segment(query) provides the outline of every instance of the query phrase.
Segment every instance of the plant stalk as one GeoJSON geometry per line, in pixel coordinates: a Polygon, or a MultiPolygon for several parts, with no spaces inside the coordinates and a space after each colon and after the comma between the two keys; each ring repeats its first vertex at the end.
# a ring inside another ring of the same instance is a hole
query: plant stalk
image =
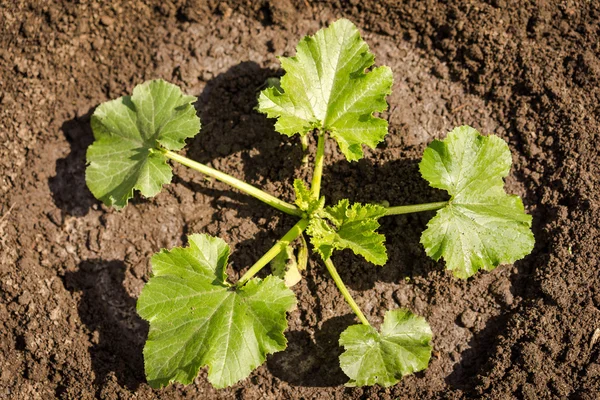
{"type": "Polygon", "coordinates": [[[301,235],[308,225],[308,219],[301,219],[266,253],[239,279],[236,285],[237,287],[241,287],[246,283],[264,267],[271,261],[293,241],[301,235]]]}
{"type": "Polygon", "coordinates": [[[412,213],[427,211],[432,211],[440,209],[444,207],[449,204],[448,200],[443,202],[427,203],[423,204],[413,205],[399,206],[389,207],[385,210],[387,210],[386,215],[396,215],[412,213]]]}
{"type": "Polygon", "coordinates": [[[303,152],[303,156],[302,161],[303,164],[307,164],[308,162],[308,155],[309,157],[308,148],[309,146],[308,135],[303,135],[305,136],[301,136],[300,141],[301,139],[301,144],[303,152]]]}
{"type": "Polygon", "coordinates": [[[164,151],[165,156],[201,173],[214,178],[235,188],[285,213],[292,215],[301,217],[303,212],[295,206],[265,192],[247,183],[222,172],[187,158],[171,151],[164,151]]]}
{"type": "Polygon", "coordinates": [[[316,152],[315,162],[312,180],[311,187],[312,199],[319,199],[321,186],[323,168],[324,164],[325,133],[320,131],[318,133],[317,154],[316,152]]]}
{"type": "Polygon", "coordinates": [[[325,261],[325,265],[327,269],[332,277],[336,285],[344,297],[346,301],[357,316],[361,323],[367,326],[370,326],[370,324],[354,300],[343,282],[330,258],[325,261]]]}

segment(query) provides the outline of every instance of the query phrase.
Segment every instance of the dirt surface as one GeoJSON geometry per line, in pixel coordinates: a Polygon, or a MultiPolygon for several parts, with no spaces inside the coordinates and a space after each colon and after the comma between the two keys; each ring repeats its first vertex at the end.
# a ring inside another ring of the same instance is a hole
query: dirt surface
{"type": "Polygon", "coordinates": [[[321,2],[293,1],[222,2],[196,0],[81,2],[10,1],[0,4],[0,366],[0,399],[64,398],[79,399],[278,398],[388,398],[596,399],[600,390],[600,330],[599,223],[600,9],[596,1],[378,1],[321,2]],[[418,239],[432,213],[385,218],[382,225],[391,261],[383,268],[374,267],[345,251],[334,258],[364,313],[379,324],[386,309],[405,306],[426,317],[434,332],[434,353],[429,368],[390,388],[344,388],[345,376],[337,364],[339,333],[355,320],[321,265],[313,259],[303,281],[295,287],[300,307],[289,316],[288,349],[273,356],[246,380],[221,392],[210,388],[203,370],[194,384],[153,391],[144,380],[142,348],[149,327],[135,313],[135,301],[149,274],[149,257],[159,249],[184,244],[188,233],[205,232],[224,238],[234,249],[230,273],[235,279],[294,223],[293,219],[178,165],[174,181],[153,199],[136,198],[123,212],[107,209],[94,200],[84,183],[85,151],[92,140],[88,116],[99,103],[130,92],[137,83],[159,77],[181,85],[187,93],[199,96],[197,107],[204,129],[188,146],[186,154],[291,201],[293,176],[309,178],[298,141],[277,135],[271,121],[253,111],[257,91],[268,77],[281,74],[275,55],[293,55],[296,41],[341,16],[358,24],[379,63],[391,66],[396,80],[385,117],[390,121],[390,133],[383,144],[359,163],[347,164],[333,143],[328,143],[323,192],[331,203],[341,198],[402,204],[438,201],[445,195],[428,187],[418,174],[417,163],[427,143],[457,125],[468,124],[508,140],[515,164],[507,181],[509,191],[520,195],[534,219],[535,249],[525,260],[459,282],[425,256],[418,239]]]}

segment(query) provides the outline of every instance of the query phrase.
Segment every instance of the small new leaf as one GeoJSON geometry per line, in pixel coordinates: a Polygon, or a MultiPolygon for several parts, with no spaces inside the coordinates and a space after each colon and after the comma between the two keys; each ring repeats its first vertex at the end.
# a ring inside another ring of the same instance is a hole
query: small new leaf
{"type": "Polygon", "coordinates": [[[306,212],[309,216],[319,211],[324,207],[325,199],[323,196],[318,199],[313,198],[311,191],[307,187],[305,183],[300,179],[294,179],[294,187],[296,198],[295,203],[301,210],[306,212]]]}
{"type": "Polygon", "coordinates": [[[294,187],[296,198],[295,203],[301,210],[306,211],[308,210],[312,202],[311,193],[304,182],[300,179],[294,179],[294,187]]]}
{"type": "Polygon", "coordinates": [[[202,366],[208,365],[208,380],[217,388],[229,386],[248,376],[250,372],[264,362],[267,354],[283,350],[287,346],[283,332],[287,325],[286,313],[295,307],[295,296],[278,277],[270,276],[263,280],[254,278],[241,288],[235,290],[226,281],[226,268],[230,248],[220,239],[205,235],[194,234],[189,237],[189,247],[161,251],[152,257],[153,275],[142,291],[137,304],[138,314],[150,323],[150,330],[144,350],[145,371],[148,382],[152,387],[159,388],[175,381],[185,384],[192,383],[202,366]]]}
{"type": "Polygon", "coordinates": [[[387,253],[384,245],[385,237],[375,231],[380,226],[377,220],[386,213],[385,208],[374,204],[363,205],[357,202],[351,206],[348,200],[344,199],[333,207],[327,207],[321,214],[323,218],[317,217],[311,219],[307,231],[316,250],[324,260],[328,259],[334,250],[350,249],[356,254],[361,255],[368,261],[376,265],[384,265],[387,261],[387,253]]]}
{"type": "Polygon", "coordinates": [[[200,121],[192,104],[197,97],[183,95],[179,87],[162,80],[147,81],[135,87],[132,96],[126,96],[104,103],[97,107],[91,119],[95,141],[87,150],[86,184],[95,197],[108,206],[113,206],[118,209],[124,207],[133,195],[134,188],[147,197],[151,197],[159,193],[163,185],[171,181],[172,173],[165,157],[159,149],[179,150],[185,146],[185,139],[195,136],[200,131],[200,121]]]}
{"type": "Polygon", "coordinates": [[[386,313],[380,333],[373,326],[355,325],[349,327],[341,334],[339,343],[346,349],[340,356],[340,365],[342,369],[350,379],[346,386],[367,386],[379,384],[385,387],[396,384],[404,376],[427,368],[432,350],[430,343],[432,336],[431,330],[424,318],[415,315],[404,309],[397,309],[386,313]]]}
{"type": "Polygon", "coordinates": [[[494,135],[483,136],[473,128],[466,126],[453,129],[443,141],[434,141],[428,147],[420,164],[421,174],[433,187],[446,190],[451,196],[448,206],[438,210],[435,217],[431,219],[421,237],[421,241],[428,255],[437,261],[442,256],[446,262],[446,267],[460,278],[468,278],[481,269],[490,271],[502,263],[511,263],[524,257],[532,251],[534,244],[534,237],[530,229],[532,218],[525,213],[521,199],[514,195],[509,195],[505,192],[503,178],[508,175],[512,162],[510,151],[505,141],[494,135]]]}
{"type": "Polygon", "coordinates": [[[308,246],[303,233],[301,236],[300,234],[300,244],[298,249],[297,260],[297,268],[300,270],[306,270],[308,262],[308,246]]]}
{"type": "Polygon", "coordinates": [[[348,160],[355,161],[363,157],[362,144],[374,148],[387,135],[388,121],[372,116],[374,112],[381,112],[387,108],[386,96],[391,93],[393,78],[391,70],[387,67],[377,67],[366,73],[364,72],[374,64],[374,57],[367,45],[362,39],[356,26],[346,19],[340,19],[324,29],[319,30],[314,36],[307,36],[298,44],[296,56],[288,58],[280,57],[281,64],[286,73],[280,80],[281,89],[270,87],[261,92],[259,99],[258,110],[277,120],[275,127],[278,132],[290,136],[296,134],[305,135],[308,131],[317,128],[323,131],[329,131],[348,160]]]}

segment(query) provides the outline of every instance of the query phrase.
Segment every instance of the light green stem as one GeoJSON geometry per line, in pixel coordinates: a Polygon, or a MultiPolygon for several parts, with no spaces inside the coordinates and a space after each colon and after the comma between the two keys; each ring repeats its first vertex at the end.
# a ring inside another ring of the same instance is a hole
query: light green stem
{"type": "Polygon", "coordinates": [[[301,235],[308,225],[308,219],[302,219],[297,223],[266,253],[240,278],[236,285],[238,287],[242,286],[271,261],[293,241],[301,235]]]}
{"type": "Polygon", "coordinates": [[[301,143],[303,151],[307,151],[308,147],[309,147],[308,136],[306,135],[302,136],[301,137],[301,143]]]}
{"type": "Polygon", "coordinates": [[[303,165],[308,163],[308,157],[309,155],[308,150],[309,144],[308,139],[308,135],[304,134],[306,135],[301,136],[300,140],[301,140],[302,149],[304,154],[302,160],[303,165]]]}
{"type": "Polygon", "coordinates": [[[336,285],[344,297],[346,301],[357,316],[361,323],[367,326],[371,326],[368,321],[352,297],[344,284],[335,267],[330,258],[325,261],[325,265],[327,269],[332,277],[336,285]]]}
{"type": "Polygon", "coordinates": [[[321,186],[322,175],[324,163],[325,133],[319,131],[318,136],[317,151],[315,159],[315,163],[312,180],[311,187],[311,193],[313,199],[319,199],[321,186]]]}
{"type": "Polygon", "coordinates": [[[437,210],[443,208],[450,203],[446,201],[444,202],[439,202],[422,204],[414,205],[401,206],[389,207],[386,210],[386,215],[396,215],[412,213],[437,210]]]}
{"type": "Polygon", "coordinates": [[[303,212],[295,206],[277,198],[247,183],[222,172],[207,166],[170,151],[164,151],[165,156],[186,166],[229,185],[285,213],[292,215],[301,217],[303,212]]]}

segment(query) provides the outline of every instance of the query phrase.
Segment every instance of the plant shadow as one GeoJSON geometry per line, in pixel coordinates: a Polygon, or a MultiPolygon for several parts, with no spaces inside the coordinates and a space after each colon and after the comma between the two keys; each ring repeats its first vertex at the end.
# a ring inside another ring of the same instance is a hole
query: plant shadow
{"type": "Polygon", "coordinates": [[[274,376],[295,386],[318,387],[328,387],[341,385],[348,381],[348,377],[344,374],[339,365],[339,357],[343,350],[338,343],[340,334],[349,326],[355,324],[354,314],[345,315],[331,318],[324,322],[320,329],[316,330],[313,340],[307,331],[293,331],[287,332],[288,346],[284,351],[276,353],[268,358],[267,363],[268,369],[274,376]]]}
{"type": "Polygon", "coordinates": [[[49,178],[49,187],[55,204],[65,214],[78,217],[86,215],[92,206],[98,202],[87,188],[85,180],[86,150],[93,141],[93,136],[90,124],[90,119],[94,106],[83,115],[64,122],[60,128],[70,146],[70,152],[66,157],[56,161],[56,176],[49,178]]]}
{"type": "MultiPolygon", "coordinates": [[[[417,159],[403,158],[380,163],[365,158],[355,163],[341,161],[325,167],[322,193],[326,196],[328,205],[336,204],[340,199],[349,198],[351,202],[370,203],[388,202],[391,206],[417,204],[443,201],[449,199],[445,192],[430,187],[420,174],[417,159]]],[[[432,274],[440,273],[444,267],[430,259],[426,254],[420,242],[421,233],[426,229],[427,222],[435,215],[434,211],[409,214],[383,217],[379,219],[380,227],[377,231],[385,235],[388,261],[384,266],[376,266],[347,250],[334,253],[333,259],[336,265],[345,266],[339,269],[339,273],[346,284],[355,290],[367,290],[373,288],[376,282],[399,282],[405,279],[419,276],[427,278],[432,274]]]]}
{"type": "MultiPolygon", "coordinates": [[[[527,315],[527,309],[542,297],[550,305],[556,306],[551,299],[545,297],[538,283],[532,278],[536,270],[540,270],[544,268],[548,261],[549,250],[548,245],[551,241],[551,232],[544,228],[548,222],[556,218],[552,210],[544,206],[539,206],[529,213],[533,216],[532,230],[536,239],[533,251],[524,259],[514,263],[514,270],[510,277],[510,295],[514,298],[521,298],[519,304],[488,320],[483,329],[475,333],[468,343],[469,347],[460,354],[460,361],[456,363],[451,374],[446,377],[445,381],[451,387],[463,391],[466,395],[479,396],[478,387],[486,386],[490,383],[487,378],[497,364],[494,357],[498,357],[498,349],[507,346],[501,342],[506,336],[507,332],[514,331],[521,323],[519,319],[514,320],[515,315],[519,316],[527,315]]],[[[517,343],[510,351],[511,357],[511,363],[519,365],[518,358],[522,356],[521,344],[517,343]]],[[[528,197],[534,197],[535,193],[528,193],[528,197]]]]}
{"type": "Polygon", "coordinates": [[[455,364],[452,372],[445,379],[446,383],[452,388],[462,390],[467,393],[474,392],[479,380],[481,376],[485,376],[493,366],[489,362],[493,354],[497,352],[496,345],[498,344],[499,332],[503,332],[507,327],[507,323],[513,313],[512,310],[497,316],[490,318],[483,329],[474,334],[468,344],[469,348],[460,354],[460,361],[455,364]]]}
{"type": "Polygon", "coordinates": [[[259,185],[266,180],[276,182],[293,180],[297,168],[301,163],[303,153],[297,137],[291,138],[274,131],[273,122],[255,110],[258,103],[258,94],[265,86],[267,78],[281,75],[283,71],[260,67],[256,62],[247,61],[236,65],[209,81],[198,99],[197,106],[203,127],[200,134],[189,143],[188,156],[193,159],[205,163],[235,155],[233,160],[224,159],[223,164],[235,164],[228,166],[243,170],[248,183],[259,185]]]}
{"type": "MultiPolygon", "coordinates": [[[[228,276],[230,281],[234,282],[241,277],[243,273],[266,253],[277,241],[281,237],[293,226],[294,222],[291,217],[269,222],[269,230],[264,229],[255,234],[250,238],[236,242],[234,251],[231,251],[228,263],[228,276]]],[[[255,275],[260,278],[264,278],[271,274],[270,263],[255,275]]]]}
{"type": "MultiPolygon", "coordinates": [[[[259,188],[268,183],[288,200],[292,198],[291,182],[302,164],[303,153],[297,138],[288,138],[273,130],[273,122],[255,111],[257,92],[266,79],[282,72],[263,68],[253,62],[244,62],[233,67],[209,81],[200,96],[197,105],[203,126],[199,135],[188,143],[187,152],[188,157],[240,177],[259,188]]],[[[119,261],[89,260],[81,263],[77,271],[66,273],[67,288],[82,294],[79,309],[80,318],[91,332],[98,332],[90,351],[97,384],[104,382],[110,374],[115,374],[120,383],[134,390],[145,380],[142,351],[148,327],[135,313],[135,299],[129,296],[122,283],[125,275],[125,264],[119,261]]],[[[357,202],[387,202],[391,205],[415,204],[447,200],[445,193],[431,188],[420,176],[417,159],[401,158],[384,161],[374,161],[366,158],[356,163],[341,161],[326,165],[323,177],[323,192],[330,206],[344,197],[357,202]]],[[[384,267],[374,266],[349,251],[338,252],[333,256],[344,283],[355,290],[364,291],[374,288],[376,282],[399,282],[406,278],[421,277],[428,278],[443,271],[443,265],[428,259],[419,241],[422,232],[434,211],[381,218],[379,231],[385,235],[389,261],[384,267]]],[[[314,339],[305,331],[288,332],[288,349],[269,357],[267,364],[272,374],[293,385],[323,387],[343,384],[348,379],[339,367],[338,357],[342,350],[338,345],[339,334],[354,322],[352,314],[328,319],[315,334],[314,339]]],[[[61,128],[71,148],[70,154],[56,162],[56,176],[49,179],[49,186],[55,203],[65,214],[84,217],[97,202],[87,188],[85,182],[85,153],[93,138],[89,122],[92,108],[85,115],[64,122],[61,128]]],[[[213,198],[210,205],[215,209],[232,207],[239,217],[255,219],[259,216],[269,218],[279,213],[266,205],[237,191],[207,184],[201,174],[180,167],[172,182],[213,198]]],[[[473,339],[470,349],[461,354],[463,360],[446,380],[450,386],[468,389],[468,376],[479,374],[492,354],[488,349],[507,317],[498,317],[473,339]]],[[[238,274],[261,256],[284,232],[284,227],[291,227],[292,218],[284,216],[267,230],[237,244],[231,259],[233,269],[238,274]]],[[[148,202],[137,194],[131,203],[138,204],[148,202]]]]}
{"type": "Polygon", "coordinates": [[[101,388],[109,376],[114,374],[120,384],[132,390],[137,389],[140,384],[145,382],[143,357],[142,352],[148,331],[148,324],[136,314],[136,299],[130,296],[123,285],[126,268],[124,262],[113,260],[92,259],[81,262],[76,271],[67,271],[64,278],[68,290],[82,294],[78,304],[78,312],[81,320],[90,332],[92,345],[89,350],[95,378],[94,385],[101,388]]]}
{"type": "MultiPolygon", "coordinates": [[[[278,191],[280,198],[290,201],[293,197],[291,190],[293,180],[304,155],[298,138],[289,138],[273,130],[273,122],[255,110],[259,92],[264,86],[267,78],[281,75],[282,71],[260,67],[256,62],[247,61],[236,65],[209,81],[198,98],[196,105],[202,124],[201,133],[188,143],[187,152],[188,157],[240,178],[256,187],[263,188],[267,182],[278,191]]],[[[261,202],[235,190],[210,187],[203,181],[204,177],[193,171],[185,170],[173,180],[180,183],[192,190],[210,196],[214,207],[218,206],[221,198],[235,201],[234,211],[241,217],[272,216],[280,212],[261,202]]]]}
{"type": "MultiPolygon", "coordinates": [[[[91,208],[100,203],[89,190],[85,180],[86,158],[86,152],[94,139],[90,123],[91,117],[96,107],[92,107],[84,114],[64,122],[60,128],[70,146],[70,151],[67,156],[56,161],[56,175],[48,179],[49,188],[54,202],[64,215],[79,217],[87,215],[91,208]]],[[[137,205],[148,201],[136,191],[133,198],[129,200],[129,204],[137,205]]],[[[140,153],[135,155],[139,157],[140,153]]]]}
{"type": "MultiPolygon", "coordinates": [[[[187,157],[203,163],[211,163],[217,168],[234,175],[239,175],[250,184],[260,187],[266,182],[271,182],[280,189],[290,188],[296,169],[301,163],[303,153],[298,138],[289,138],[274,131],[272,122],[254,110],[257,104],[257,95],[268,77],[280,75],[280,71],[260,67],[256,62],[247,61],[234,66],[209,81],[198,98],[196,106],[202,122],[202,129],[196,137],[188,142],[187,157]]],[[[87,188],[85,181],[86,151],[93,141],[90,119],[95,107],[84,114],[64,122],[60,128],[71,148],[67,156],[56,161],[56,175],[50,178],[48,183],[55,204],[65,214],[79,217],[87,214],[92,206],[99,203],[87,188]]],[[[203,182],[205,176],[187,169],[179,168],[180,175],[174,174],[173,184],[181,183],[194,190],[206,194],[215,194],[241,200],[235,210],[243,216],[256,215],[258,209],[262,215],[269,216],[277,212],[259,201],[231,189],[213,189],[203,182]]],[[[140,204],[148,201],[136,192],[129,204],[140,204]]]]}

